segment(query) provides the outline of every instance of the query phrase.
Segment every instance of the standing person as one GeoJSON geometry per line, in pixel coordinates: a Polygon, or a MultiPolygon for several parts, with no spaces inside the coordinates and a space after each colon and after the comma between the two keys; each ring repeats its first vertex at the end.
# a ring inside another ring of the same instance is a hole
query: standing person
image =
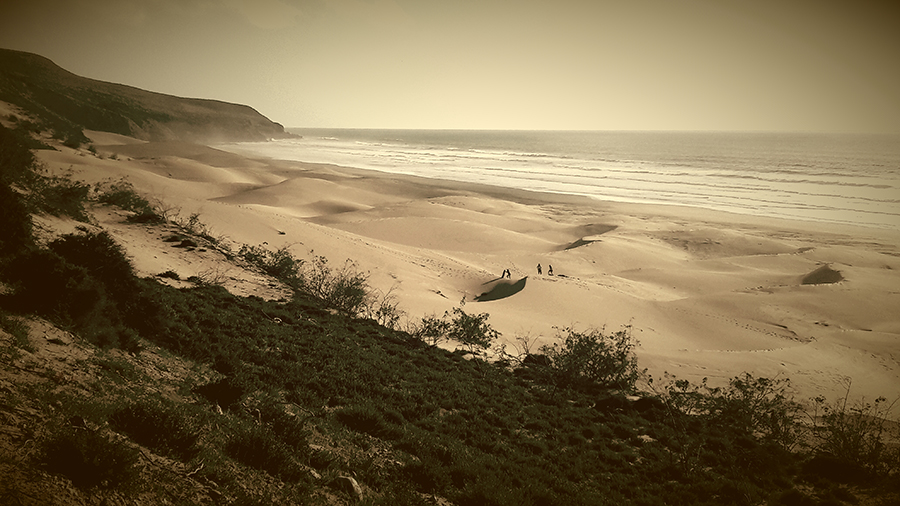
{"type": "Polygon", "coordinates": [[[548,263],[548,275],[553,276],[553,270],[552,265],[549,265],[548,263]]]}
{"type": "Polygon", "coordinates": [[[537,266],[537,271],[538,275],[540,275],[542,274],[542,270],[540,262],[537,266]]]}

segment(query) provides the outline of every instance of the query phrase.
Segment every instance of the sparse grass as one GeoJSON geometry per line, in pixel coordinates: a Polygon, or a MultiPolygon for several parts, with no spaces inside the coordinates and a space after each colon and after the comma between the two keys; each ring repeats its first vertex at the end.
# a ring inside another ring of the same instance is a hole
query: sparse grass
{"type": "Polygon", "coordinates": [[[200,271],[196,274],[188,277],[186,281],[199,285],[211,285],[222,286],[228,277],[228,273],[232,270],[230,266],[222,263],[218,263],[210,267],[200,271]]]}
{"type": "Polygon", "coordinates": [[[29,339],[29,331],[28,326],[22,318],[11,315],[0,309],[0,327],[13,337],[13,345],[15,349],[28,351],[31,352],[35,350],[29,339]]]}
{"type": "Polygon", "coordinates": [[[95,185],[93,189],[97,201],[104,204],[113,205],[134,213],[127,220],[134,223],[160,223],[164,221],[163,216],[152,206],[148,200],[138,194],[131,183],[124,179],[116,181],[106,181],[95,185]]]}
{"type": "Polygon", "coordinates": [[[230,255],[230,250],[225,241],[224,236],[214,234],[213,230],[206,224],[201,221],[199,213],[191,213],[186,220],[179,217],[172,220],[176,225],[189,234],[203,239],[218,249],[225,253],[230,255]]]}
{"type": "Polygon", "coordinates": [[[72,179],[69,174],[59,176],[50,174],[42,168],[35,172],[35,177],[30,178],[28,189],[29,191],[27,201],[31,209],[38,212],[45,212],[55,216],[67,216],[82,222],[89,222],[90,219],[84,207],[88,199],[90,189],[89,185],[72,179]]]}
{"type": "Polygon", "coordinates": [[[100,430],[93,430],[62,425],[56,429],[52,435],[43,445],[42,461],[47,471],[67,477],[73,484],[82,489],[101,488],[127,488],[137,479],[138,475],[135,465],[138,459],[138,452],[127,444],[100,430]]]}

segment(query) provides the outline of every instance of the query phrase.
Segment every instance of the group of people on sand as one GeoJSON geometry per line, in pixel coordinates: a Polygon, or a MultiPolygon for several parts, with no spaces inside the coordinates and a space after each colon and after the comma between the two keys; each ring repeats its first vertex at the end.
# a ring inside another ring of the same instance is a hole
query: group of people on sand
{"type": "MultiPolygon", "coordinates": [[[[501,275],[501,279],[507,278],[511,279],[511,273],[509,269],[504,269],[501,275]]],[[[548,264],[548,275],[553,276],[553,266],[548,264]]],[[[537,266],[537,274],[542,276],[542,267],[540,263],[537,266]]]]}

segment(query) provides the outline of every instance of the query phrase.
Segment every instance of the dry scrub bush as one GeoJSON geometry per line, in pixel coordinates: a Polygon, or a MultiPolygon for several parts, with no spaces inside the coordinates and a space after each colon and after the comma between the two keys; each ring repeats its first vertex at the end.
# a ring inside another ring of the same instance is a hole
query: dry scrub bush
{"type": "Polygon", "coordinates": [[[239,251],[238,256],[261,270],[266,274],[275,278],[294,288],[299,288],[302,284],[301,271],[304,261],[294,257],[287,246],[282,247],[274,251],[268,249],[262,246],[253,246],[243,245],[239,251]]]}
{"type": "Polygon", "coordinates": [[[700,417],[713,424],[719,425],[776,445],[786,450],[794,449],[802,438],[803,429],[799,423],[803,407],[790,396],[790,381],[785,378],[775,378],[755,377],[748,373],[730,379],[727,387],[709,387],[705,377],[699,385],[694,385],[686,380],[672,380],[665,387],[663,399],[670,408],[681,414],[700,417]]]}
{"type": "Polygon", "coordinates": [[[549,358],[552,370],[551,380],[559,387],[567,388],[591,385],[628,391],[632,391],[640,373],[633,351],[636,344],[631,334],[631,327],[628,326],[619,331],[608,335],[604,334],[602,329],[590,329],[584,332],[578,332],[571,328],[558,329],[557,344],[541,346],[540,351],[549,358]]]}
{"type": "Polygon", "coordinates": [[[135,223],[159,223],[165,221],[163,217],[148,200],[139,195],[131,183],[123,178],[117,181],[106,181],[96,184],[93,189],[98,202],[119,207],[125,210],[135,212],[133,216],[129,217],[128,221],[135,223]]]}
{"type": "Polygon", "coordinates": [[[324,256],[319,255],[309,262],[303,272],[303,286],[306,291],[323,301],[329,306],[340,311],[354,316],[362,314],[365,310],[369,297],[370,288],[368,284],[368,275],[359,271],[356,264],[348,259],[340,270],[333,270],[324,256]]]}
{"type": "Polygon", "coordinates": [[[890,412],[896,401],[888,403],[886,398],[882,396],[871,402],[860,400],[854,404],[849,403],[850,384],[848,384],[844,397],[832,403],[827,403],[824,397],[820,396],[813,399],[813,410],[809,415],[816,427],[813,433],[816,444],[815,448],[817,453],[827,455],[839,461],[864,470],[876,476],[891,476],[900,471],[900,429],[889,421],[890,412]],[[893,446],[888,443],[892,438],[893,446]]]}
{"type": "Polygon", "coordinates": [[[489,317],[489,313],[473,314],[468,314],[460,306],[444,313],[443,317],[438,317],[433,314],[422,318],[418,325],[414,325],[410,332],[413,336],[435,347],[442,342],[453,341],[464,347],[471,353],[475,354],[482,353],[489,349],[501,334],[490,326],[487,321],[489,317]]]}

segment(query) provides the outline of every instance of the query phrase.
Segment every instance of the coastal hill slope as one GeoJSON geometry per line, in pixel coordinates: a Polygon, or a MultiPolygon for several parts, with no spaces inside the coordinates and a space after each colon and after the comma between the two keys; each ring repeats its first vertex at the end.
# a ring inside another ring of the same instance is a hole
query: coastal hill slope
{"type": "Polygon", "coordinates": [[[249,106],[206,99],[184,98],[147,91],[130,86],[105,82],[78,76],[58,66],[49,59],[35,54],[0,48],[0,100],[16,105],[62,135],[68,145],[76,145],[89,142],[81,131],[85,129],[116,133],[150,141],[176,140],[203,142],[262,140],[289,136],[281,125],[270,120],[249,106]]]}

